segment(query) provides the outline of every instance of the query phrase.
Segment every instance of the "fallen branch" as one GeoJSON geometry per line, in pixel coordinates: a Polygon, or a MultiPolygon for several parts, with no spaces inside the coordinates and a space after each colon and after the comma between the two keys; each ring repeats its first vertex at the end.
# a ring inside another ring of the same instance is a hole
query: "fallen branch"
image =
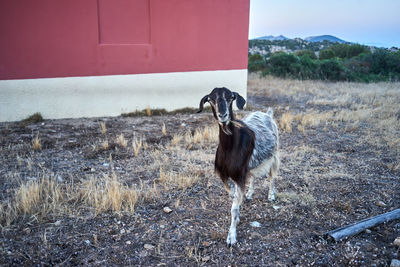
{"type": "Polygon", "coordinates": [[[324,238],[330,240],[337,242],[355,235],[369,228],[371,228],[379,224],[388,222],[393,220],[400,219],[400,208],[395,210],[379,215],[369,218],[363,220],[344,227],[338,228],[324,234],[324,238]]]}

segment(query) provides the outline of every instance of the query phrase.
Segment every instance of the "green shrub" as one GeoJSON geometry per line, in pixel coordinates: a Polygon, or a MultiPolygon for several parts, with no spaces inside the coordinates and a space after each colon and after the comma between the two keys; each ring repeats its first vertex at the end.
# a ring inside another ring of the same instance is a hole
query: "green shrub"
{"type": "Polygon", "coordinates": [[[252,54],[254,55],[250,55],[248,59],[248,70],[251,72],[258,71],[262,70],[266,68],[266,63],[264,57],[258,54],[252,54]]]}
{"type": "Polygon", "coordinates": [[[291,54],[281,53],[276,53],[278,54],[273,54],[268,61],[269,69],[271,73],[272,74],[281,77],[288,77],[293,76],[293,73],[296,73],[298,69],[299,65],[298,64],[298,59],[295,55],[291,54]]]}
{"type": "Polygon", "coordinates": [[[328,49],[321,50],[319,53],[319,58],[320,60],[331,59],[335,57],[336,56],[334,51],[332,49],[328,48],[328,49]]]}
{"type": "Polygon", "coordinates": [[[345,78],[344,68],[343,67],[339,60],[335,59],[328,59],[321,61],[319,68],[319,72],[321,76],[320,77],[325,80],[336,81],[344,80],[345,78]]]}
{"type": "Polygon", "coordinates": [[[315,52],[311,50],[301,50],[299,52],[298,50],[295,54],[295,55],[300,57],[304,56],[308,56],[311,59],[317,59],[315,52]]]}
{"type": "Polygon", "coordinates": [[[331,46],[330,49],[334,52],[335,56],[343,59],[347,59],[358,56],[359,55],[363,53],[370,53],[369,47],[357,44],[336,44],[338,45],[331,46]]]}

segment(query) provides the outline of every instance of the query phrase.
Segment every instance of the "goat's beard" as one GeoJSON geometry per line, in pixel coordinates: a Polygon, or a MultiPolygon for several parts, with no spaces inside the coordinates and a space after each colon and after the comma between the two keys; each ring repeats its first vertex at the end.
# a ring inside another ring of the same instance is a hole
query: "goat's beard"
{"type": "Polygon", "coordinates": [[[223,132],[227,135],[232,135],[232,133],[229,128],[230,121],[226,121],[228,122],[218,122],[223,132]]]}

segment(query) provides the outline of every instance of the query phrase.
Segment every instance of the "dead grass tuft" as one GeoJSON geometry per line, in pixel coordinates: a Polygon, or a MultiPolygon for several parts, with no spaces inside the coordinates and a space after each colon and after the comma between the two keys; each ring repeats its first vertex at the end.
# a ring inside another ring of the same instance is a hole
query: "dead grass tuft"
{"type": "Polygon", "coordinates": [[[174,189],[184,190],[191,187],[195,184],[198,183],[200,179],[199,175],[190,173],[183,173],[167,172],[162,168],[160,168],[159,177],[159,181],[163,186],[164,191],[166,191],[174,189]]]}
{"type": "Polygon", "coordinates": [[[189,131],[188,130],[184,136],[184,140],[187,147],[187,149],[189,149],[193,147],[193,145],[197,144],[202,145],[206,142],[216,142],[218,139],[218,135],[219,131],[217,126],[207,126],[201,129],[196,129],[193,134],[189,131]]]}
{"type": "Polygon", "coordinates": [[[121,134],[117,137],[116,142],[117,144],[124,148],[126,148],[128,143],[123,134],[121,134]]]}
{"type": "Polygon", "coordinates": [[[104,176],[100,179],[93,177],[84,181],[81,186],[76,192],[78,195],[80,200],[88,206],[95,209],[96,213],[110,211],[117,213],[124,211],[133,213],[135,209],[135,206],[139,199],[140,195],[139,191],[135,187],[131,186],[131,187],[121,184],[115,173],[110,176],[104,176]]]}
{"type": "Polygon", "coordinates": [[[132,146],[134,154],[137,157],[139,154],[141,149],[145,147],[142,138],[137,138],[135,137],[132,142],[132,146]]]}
{"type": "Polygon", "coordinates": [[[288,133],[291,133],[292,131],[292,124],[294,117],[291,113],[284,113],[279,121],[279,123],[280,129],[288,133]]]}
{"type": "Polygon", "coordinates": [[[104,140],[101,145],[101,149],[104,150],[108,150],[109,148],[109,144],[108,140],[104,140]]]}
{"type": "Polygon", "coordinates": [[[172,145],[175,146],[179,143],[180,143],[183,138],[183,135],[181,134],[175,134],[172,139],[171,142],[172,145]]]}
{"type": "Polygon", "coordinates": [[[37,134],[36,137],[35,136],[32,140],[32,143],[33,149],[37,151],[41,149],[42,147],[41,143],[41,139],[40,139],[37,134]]]}
{"type": "Polygon", "coordinates": [[[106,134],[107,130],[105,122],[100,122],[100,131],[104,136],[106,134]]]}
{"type": "Polygon", "coordinates": [[[146,116],[151,117],[152,114],[150,106],[148,106],[145,111],[146,115],[146,116]]]}

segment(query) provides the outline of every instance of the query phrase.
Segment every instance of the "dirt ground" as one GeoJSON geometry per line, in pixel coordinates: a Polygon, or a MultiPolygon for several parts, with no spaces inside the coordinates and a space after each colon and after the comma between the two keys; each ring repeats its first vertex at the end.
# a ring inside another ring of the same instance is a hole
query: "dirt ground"
{"type": "Polygon", "coordinates": [[[400,235],[400,220],[380,225],[347,240],[335,243],[323,239],[323,233],[359,220],[400,208],[400,170],[399,129],[400,111],[398,107],[400,84],[381,84],[369,85],[341,83],[337,84],[290,81],[250,76],[248,96],[249,111],[240,112],[240,116],[271,106],[280,127],[281,165],[276,182],[277,200],[271,204],[267,199],[268,182],[257,179],[253,200],[244,202],[241,208],[241,220],[238,226],[238,244],[228,249],[225,241],[229,227],[231,200],[213,171],[214,157],[217,145],[216,125],[211,113],[132,117],[118,117],[51,120],[34,123],[0,123],[0,194],[1,205],[0,265],[76,265],[195,266],[199,265],[224,266],[389,266],[392,259],[400,259],[400,248],[393,245],[394,239],[400,235]],[[118,190],[137,190],[133,211],[122,196],[119,207],[113,206],[113,198],[100,207],[95,196],[111,192],[106,182],[115,179],[118,190]],[[44,179],[52,182],[57,194],[45,195],[47,189],[23,199],[25,185],[35,185],[44,179]],[[89,182],[97,179],[104,181],[105,187],[89,187],[89,182]],[[143,140],[143,146],[135,154],[134,141],[143,140]],[[41,148],[33,149],[34,137],[40,139],[41,148]],[[388,125],[381,124],[382,118],[389,121],[388,125]],[[261,227],[250,226],[255,220],[261,227]],[[100,125],[103,121],[105,128],[102,133],[100,125]]]}

